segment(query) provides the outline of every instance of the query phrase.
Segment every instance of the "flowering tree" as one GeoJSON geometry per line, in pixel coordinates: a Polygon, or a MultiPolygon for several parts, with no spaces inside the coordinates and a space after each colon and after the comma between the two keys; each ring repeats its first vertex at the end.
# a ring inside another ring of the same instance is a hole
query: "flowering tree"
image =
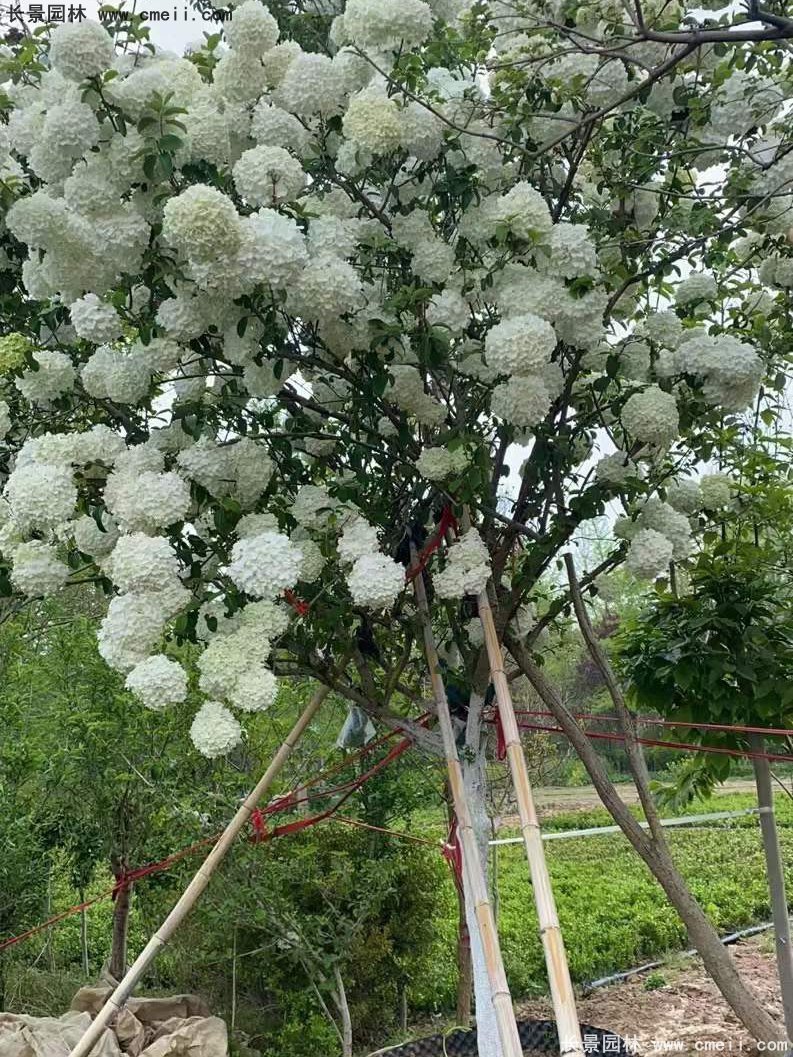
{"type": "MultiPolygon", "coordinates": [[[[98,637],[102,655],[148,708],[184,700],[190,673],[168,656],[169,642],[198,641],[197,684],[205,699],[191,727],[194,746],[209,757],[225,754],[243,737],[239,715],[272,705],[279,675],[314,676],[386,723],[406,725],[430,748],[438,738],[394,711],[396,701],[423,701],[420,629],[402,563],[451,508],[467,531],[430,561],[432,621],[464,719],[470,792],[485,840],[481,724],[489,670],[471,597],[489,586],[503,644],[567,731],[606,803],[675,905],[728,1001],[756,1038],[776,1038],[780,1030],[747,990],[672,862],[649,795],[641,750],[628,738],[629,754],[651,830],[644,834],[621,804],[589,743],[541,671],[543,644],[571,603],[618,708],[622,695],[588,622],[585,594],[618,563],[648,581],[684,564],[697,547],[696,534],[731,499],[729,479],[700,470],[750,406],[767,414],[760,387],[782,387],[793,257],[788,246],[793,168],[785,111],[790,76],[778,42],[793,35],[793,21],[753,4],[745,17],[716,12],[699,22],[676,2],[452,0],[297,0],[269,5],[244,0],[223,30],[181,58],[153,50],[136,18],[66,24],[34,36],[16,33],[3,58],[6,123],[0,127],[2,197],[7,208],[0,276],[5,334],[0,339],[1,590],[35,598],[93,579],[112,597],[98,637]],[[567,556],[569,584],[562,589],[551,574],[580,524],[622,505],[612,554],[579,575],[567,556]]],[[[480,1000],[480,1052],[498,1053],[480,1000]]]]}

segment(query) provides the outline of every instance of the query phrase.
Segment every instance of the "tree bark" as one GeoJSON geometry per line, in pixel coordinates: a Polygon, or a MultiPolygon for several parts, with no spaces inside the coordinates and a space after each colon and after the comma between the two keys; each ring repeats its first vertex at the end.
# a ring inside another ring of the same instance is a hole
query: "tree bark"
{"type": "MultiPolygon", "coordinates": [[[[114,907],[112,927],[112,937],[109,969],[110,975],[119,982],[125,975],[127,963],[127,947],[130,904],[130,885],[122,883],[117,893],[114,907]]],[[[123,881],[126,868],[124,857],[114,857],[112,864],[113,873],[117,882],[123,881]]]]}
{"type": "Polygon", "coordinates": [[[352,1057],[353,1049],[353,1037],[351,1017],[344,984],[339,967],[334,966],[334,981],[335,985],[334,1000],[340,1015],[342,1027],[341,1033],[342,1049],[342,1057],[352,1057]]]}
{"type": "MultiPolygon", "coordinates": [[[[657,840],[641,828],[618,794],[603,765],[587,736],[522,644],[508,636],[507,645],[513,657],[572,744],[588,773],[604,805],[659,883],[685,925],[692,943],[700,955],[707,971],[738,1018],[754,1038],[763,1042],[784,1040],[785,1030],[765,1011],[757,998],[746,986],[737,971],[728,950],[724,947],[715,929],[694,898],[672,859],[666,843],[657,840]]],[[[643,778],[634,773],[634,780],[643,784],[643,778]]],[[[648,787],[639,791],[650,795],[648,787]]]]}
{"type": "MultiPolygon", "coordinates": [[[[486,800],[486,763],[481,727],[482,696],[472,692],[466,731],[466,750],[462,759],[463,778],[471,814],[473,828],[483,868],[486,874],[491,829],[486,800]]],[[[490,992],[489,980],[485,964],[483,947],[468,885],[465,883],[467,929],[470,937],[470,949],[476,1017],[478,1057],[502,1057],[502,1049],[490,992]]]]}
{"type": "MultiPolygon", "coordinates": [[[[775,817],[771,774],[769,760],[756,758],[753,761],[760,813],[760,823],[766,861],[771,906],[774,925],[776,953],[785,1022],[789,1038],[793,1040],[793,952],[783,864],[775,817]]],[[[765,741],[761,735],[750,735],[750,743],[753,751],[760,753],[765,752],[765,741]]]]}

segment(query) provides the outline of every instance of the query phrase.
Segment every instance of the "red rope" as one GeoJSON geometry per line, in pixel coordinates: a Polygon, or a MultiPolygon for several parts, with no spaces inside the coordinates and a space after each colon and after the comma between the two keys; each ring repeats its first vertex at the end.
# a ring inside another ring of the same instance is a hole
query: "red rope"
{"type": "Polygon", "coordinates": [[[309,603],[300,598],[290,589],[286,589],[284,592],[284,597],[289,604],[294,608],[298,615],[302,617],[308,614],[310,607],[309,603]]]}
{"type": "Polygon", "coordinates": [[[447,530],[457,531],[457,522],[448,502],[444,507],[436,531],[417,555],[416,564],[407,570],[405,576],[406,582],[410,583],[422,572],[427,565],[433,553],[438,550],[445,537],[447,530]]]}
{"type": "MultiPolygon", "coordinates": [[[[636,737],[636,741],[646,746],[666,748],[688,752],[699,752],[710,753],[742,758],[757,759],[764,759],[777,762],[793,763],[793,756],[765,753],[758,753],[747,750],[735,750],[730,748],[660,740],[636,737]]],[[[625,741],[625,735],[619,733],[587,731],[583,734],[592,739],[619,741],[625,741]]],[[[565,734],[561,727],[536,724],[519,723],[519,728],[551,733],[565,734]]]]}
{"type": "MultiPolygon", "coordinates": [[[[673,728],[699,729],[704,730],[731,732],[764,734],[769,736],[784,737],[793,737],[793,729],[770,728],[710,723],[698,723],[673,720],[668,720],[647,716],[635,716],[634,718],[639,724],[655,725],[673,728]]],[[[619,721],[619,717],[605,714],[587,713],[576,713],[576,718],[592,720],[619,721]]],[[[543,717],[552,717],[553,713],[548,711],[530,710],[516,710],[516,715],[523,715],[543,717]]]]}
{"type": "Polygon", "coordinates": [[[499,761],[506,759],[507,753],[507,747],[505,734],[501,718],[500,711],[496,710],[495,717],[496,732],[497,736],[496,755],[499,761]]]}

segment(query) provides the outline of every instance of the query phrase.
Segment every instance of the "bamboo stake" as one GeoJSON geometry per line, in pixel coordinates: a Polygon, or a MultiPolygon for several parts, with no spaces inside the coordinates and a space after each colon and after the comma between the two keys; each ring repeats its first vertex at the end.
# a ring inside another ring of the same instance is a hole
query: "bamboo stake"
{"type": "Polygon", "coordinates": [[[116,1013],[121,1010],[146,970],[169,941],[179,926],[201,897],[215,871],[248,821],[255,808],[283,767],[329,692],[328,686],[320,685],[285,740],[279,748],[261,779],[245,799],[196,873],[187,888],[172,909],[161,926],[149,941],[70,1053],[70,1057],[87,1057],[116,1013]]]}
{"type": "Polygon", "coordinates": [[[571,978],[543,847],[541,833],[508,681],[504,670],[503,657],[486,588],[478,597],[478,610],[488,654],[492,682],[494,687],[518,809],[525,850],[528,861],[558,1032],[561,1056],[583,1057],[584,1052],[571,978]]]}
{"type": "MultiPolygon", "coordinates": [[[[476,841],[464,786],[463,777],[432,629],[422,571],[413,580],[417,606],[422,624],[425,652],[428,665],[447,765],[448,781],[458,822],[458,830],[463,852],[463,865],[474,902],[474,911],[479,927],[503,1057],[522,1057],[523,1051],[519,1036],[482,864],[476,841]]],[[[416,558],[415,547],[411,543],[411,564],[415,566],[416,558]]]]}

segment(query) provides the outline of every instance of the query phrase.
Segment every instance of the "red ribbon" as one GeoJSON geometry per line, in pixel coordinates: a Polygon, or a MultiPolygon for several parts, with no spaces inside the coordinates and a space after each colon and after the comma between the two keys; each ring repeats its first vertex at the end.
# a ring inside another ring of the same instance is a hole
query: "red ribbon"
{"type": "Polygon", "coordinates": [[[503,761],[507,755],[507,747],[505,734],[500,714],[498,709],[495,714],[495,721],[497,738],[496,753],[498,760],[503,761]]]}
{"type": "Polygon", "coordinates": [[[459,838],[458,823],[456,815],[452,821],[447,839],[442,848],[442,854],[449,864],[451,868],[455,885],[462,896],[463,892],[463,863],[462,850],[459,838]]]}
{"type": "Polygon", "coordinates": [[[295,593],[290,589],[286,589],[284,592],[284,597],[295,610],[299,616],[303,617],[307,615],[309,611],[309,604],[305,601],[297,597],[295,593]]]}
{"type": "Polygon", "coordinates": [[[406,571],[405,579],[408,583],[412,582],[427,565],[433,553],[438,550],[445,537],[446,531],[450,529],[457,533],[457,522],[450,505],[446,504],[443,509],[439,523],[436,531],[418,554],[416,565],[406,571]]]}

